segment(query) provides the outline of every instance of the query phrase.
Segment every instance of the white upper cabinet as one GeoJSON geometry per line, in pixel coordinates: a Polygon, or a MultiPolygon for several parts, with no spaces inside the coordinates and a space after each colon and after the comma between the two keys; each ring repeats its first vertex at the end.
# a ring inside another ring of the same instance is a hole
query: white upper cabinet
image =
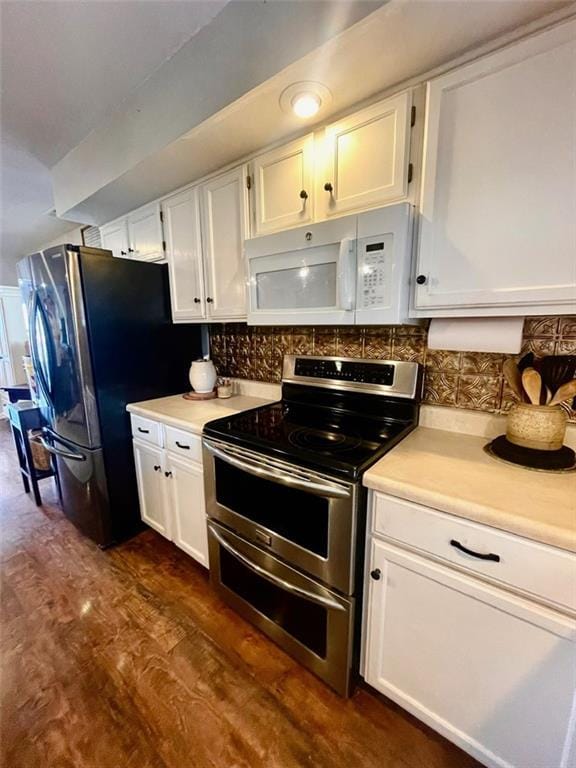
{"type": "Polygon", "coordinates": [[[313,200],[314,134],[310,134],[258,156],[252,163],[255,208],[254,219],[254,235],[261,235],[305,224],[313,220],[314,208],[313,200]]]}
{"type": "Polygon", "coordinates": [[[420,229],[414,307],[417,316],[542,314],[575,312],[576,298],[576,22],[572,21],[527,39],[428,82],[420,229]]]}
{"type": "Polygon", "coordinates": [[[408,193],[409,138],[410,133],[412,100],[410,92],[403,92],[351,115],[326,128],[324,144],[324,179],[319,173],[316,178],[317,208],[317,217],[328,217],[346,212],[379,206],[406,198],[408,193]]]}
{"type": "Polygon", "coordinates": [[[112,251],[113,256],[121,258],[129,258],[130,255],[128,251],[129,247],[128,229],[127,220],[124,218],[100,228],[102,248],[112,251]]]}
{"type": "Polygon", "coordinates": [[[157,261],[165,258],[160,207],[159,202],[153,202],[111,223],[100,227],[100,231],[103,248],[111,250],[115,257],[130,258],[146,261],[157,261]]]}
{"type": "Polygon", "coordinates": [[[172,316],[174,321],[200,320],[206,318],[206,309],[203,276],[203,269],[198,188],[194,187],[166,199],[162,203],[163,220],[166,243],[166,253],[169,269],[172,316]]]}
{"type": "Polygon", "coordinates": [[[162,227],[160,212],[160,204],[155,202],[145,206],[132,213],[128,217],[128,227],[130,244],[129,252],[133,258],[146,261],[155,261],[164,259],[162,227]]]}
{"type": "Polygon", "coordinates": [[[209,319],[233,319],[246,317],[246,279],[243,250],[248,231],[247,166],[244,165],[210,180],[201,187],[202,205],[203,240],[206,275],[206,300],[209,319]]]}

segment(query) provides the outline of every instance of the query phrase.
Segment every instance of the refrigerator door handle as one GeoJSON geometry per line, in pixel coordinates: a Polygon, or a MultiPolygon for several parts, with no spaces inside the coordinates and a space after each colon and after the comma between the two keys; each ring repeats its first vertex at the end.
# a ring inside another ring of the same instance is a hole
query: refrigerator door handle
{"type": "Polygon", "coordinates": [[[43,447],[50,453],[70,460],[82,462],[87,460],[87,456],[78,451],[71,450],[67,442],[62,440],[54,433],[50,430],[44,428],[41,434],[33,436],[38,438],[43,447]],[[60,450],[46,441],[43,435],[45,435],[55,442],[58,442],[65,446],[70,450],[65,451],[60,450]]]}
{"type": "Polygon", "coordinates": [[[66,459],[81,462],[86,461],[86,456],[81,454],[77,454],[70,452],[59,450],[53,446],[49,445],[41,436],[39,440],[44,449],[55,456],[59,456],[66,459]]]}
{"type": "Polygon", "coordinates": [[[29,323],[30,347],[31,356],[34,369],[39,385],[48,404],[53,409],[53,404],[50,390],[41,365],[37,346],[36,329],[36,320],[38,312],[39,300],[37,293],[35,291],[31,300],[31,305],[29,313],[29,323]]]}

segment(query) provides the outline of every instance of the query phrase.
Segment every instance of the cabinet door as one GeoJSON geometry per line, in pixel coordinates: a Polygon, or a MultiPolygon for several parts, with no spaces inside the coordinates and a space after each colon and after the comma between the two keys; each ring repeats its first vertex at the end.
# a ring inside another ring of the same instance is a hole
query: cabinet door
{"type": "Polygon", "coordinates": [[[112,251],[113,256],[121,258],[129,258],[131,254],[129,252],[128,226],[126,219],[122,219],[117,222],[100,227],[100,231],[102,248],[112,251]]]}
{"type": "Polygon", "coordinates": [[[198,189],[192,188],[164,200],[162,204],[163,220],[166,243],[166,254],[169,270],[172,317],[175,322],[197,320],[205,318],[205,302],[203,280],[202,251],[198,189]]]}
{"type": "Polygon", "coordinates": [[[576,22],[571,22],[511,46],[428,83],[420,234],[414,307],[429,316],[480,314],[539,314],[574,311],[576,291],[574,248],[576,240],[575,126],[576,102],[576,22]]]}
{"type": "Polygon", "coordinates": [[[208,568],[208,548],[204,491],[203,469],[201,465],[169,454],[168,459],[168,470],[171,474],[170,479],[170,494],[173,524],[172,539],[180,548],[203,565],[208,568]]]}
{"type": "Polygon", "coordinates": [[[408,191],[408,172],[411,94],[406,92],[373,105],[326,128],[325,143],[324,178],[319,174],[316,179],[317,187],[318,213],[325,216],[338,215],[344,212],[373,207],[406,198],[408,191]]]}
{"type": "Polygon", "coordinates": [[[159,203],[153,203],[136,211],[128,216],[128,223],[131,254],[134,259],[146,261],[158,261],[164,258],[162,226],[159,203]]]}
{"type": "Polygon", "coordinates": [[[171,538],[169,514],[165,496],[164,453],[161,449],[138,441],[133,441],[133,446],[139,497],[141,518],[148,525],[167,538],[171,538]]]}
{"type": "Polygon", "coordinates": [[[208,317],[215,319],[238,319],[246,316],[246,278],[244,258],[244,241],[247,236],[247,166],[242,166],[206,182],[201,189],[202,203],[203,240],[205,257],[207,304],[208,317]]]}
{"type": "Polygon", "coordinates": [[[417,556],[372,539],[369,569],[381,578],[369,580],[365,658],[365,680],[488,766],[503,768],[549,767],[568,768],[574,756],[572,712],[576,683],[575,625],[573,620],[417,556]]]}
{"type": "Polygon", "coordinates": [[[256,158],[253,162],[255,213],[255,235],[265,234],[308,223],[313,220],[313,196],[312,191],[314,163],[314,136],[310,134],[288,144],[270,151],[256,158]]]}

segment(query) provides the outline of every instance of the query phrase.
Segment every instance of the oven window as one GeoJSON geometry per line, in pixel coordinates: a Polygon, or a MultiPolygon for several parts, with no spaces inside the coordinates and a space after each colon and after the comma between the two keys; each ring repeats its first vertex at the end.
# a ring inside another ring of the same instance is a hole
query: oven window
{"type": "Polygon", "coordinates": [[[216,496],[218,503],[250,520],[275,532],[290,541],[322,557],[326,557],[328,553],[329,499],[318,496],[268,480],[256,477],[215,457],[216,496]]]}
{"type": "Polygon", "coordinates": [[[296,595],[292,594],[273,584],[252,571],[220,546],[220,577],[221,583],[309,649],[322,658],[326,658],[327,636],[327,609],[296,595]]]}

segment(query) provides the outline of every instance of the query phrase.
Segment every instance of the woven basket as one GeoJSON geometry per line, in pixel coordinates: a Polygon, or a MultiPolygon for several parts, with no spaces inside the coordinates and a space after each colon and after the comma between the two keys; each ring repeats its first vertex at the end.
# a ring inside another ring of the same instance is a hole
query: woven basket
{"type": "Polygon", "coordinates": [[[34,467],[40,471],[47,471],[51,469],[51,455],[38,440],[33,434],[31,430],[28,435],[34,467]]]}

